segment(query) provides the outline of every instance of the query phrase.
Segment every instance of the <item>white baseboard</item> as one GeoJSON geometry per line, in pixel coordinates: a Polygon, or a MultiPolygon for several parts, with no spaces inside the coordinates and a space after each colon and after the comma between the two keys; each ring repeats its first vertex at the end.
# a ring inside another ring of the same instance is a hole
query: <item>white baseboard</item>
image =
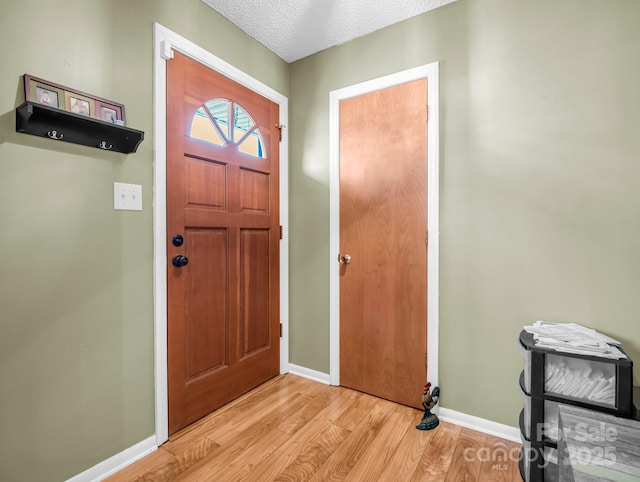
{"type": "Polygon", "coordinates": [[[441,420],[475,430],[484,433],[519,443],[521,443],[520,431],[518,428],[463,413],[442,407],[436,412],[441,420]]]}
{"type": "Polygon", "coordinates": [[[112,475],[127,466],[149,454],[157,449],[155,434],[150,437],[101,462],[87,470],[67,480],[67,482],[95,482],[100,481],[112,475]]]}
{"type": "Polygon", "coordinates": [[[289,373],[296,375],[319,382],[325,384],[330,385],[330,378],[329,374],[328,374],[304,367],[293,364],[289,364],[289,373]]]}

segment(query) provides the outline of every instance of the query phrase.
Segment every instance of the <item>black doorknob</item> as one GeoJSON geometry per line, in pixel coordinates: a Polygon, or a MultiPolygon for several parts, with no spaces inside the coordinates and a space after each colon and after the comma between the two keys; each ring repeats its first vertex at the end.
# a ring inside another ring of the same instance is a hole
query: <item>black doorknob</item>
{"type": "Polygon", "coordinates": [[[185,256],[178,254],[179,255],[175,255],[172,259],[172,262],[173,266],[178,267],[182,267],[187,265],[188,263],[188,258],[185,256]]]}
{"type": "Polygon", "coordinates": [[[184,239],[182,235],[178,234],[177,234],[172,237],[172,244],[177,247],[182,246],[184,239]]]}

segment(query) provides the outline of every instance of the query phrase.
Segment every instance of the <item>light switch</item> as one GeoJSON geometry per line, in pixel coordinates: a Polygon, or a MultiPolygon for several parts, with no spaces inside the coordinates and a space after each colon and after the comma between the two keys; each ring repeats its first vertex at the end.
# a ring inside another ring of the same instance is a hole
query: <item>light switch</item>
{"type": "Polygon", "coordinates": [[[114,182],[114,210],[127,210],[142,211],[142,185],[114,182]]]}

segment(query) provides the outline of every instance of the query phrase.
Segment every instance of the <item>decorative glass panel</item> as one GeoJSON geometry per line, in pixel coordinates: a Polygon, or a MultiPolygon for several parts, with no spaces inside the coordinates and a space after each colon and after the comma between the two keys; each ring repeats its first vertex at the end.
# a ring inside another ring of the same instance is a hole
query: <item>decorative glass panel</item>
{"type": "Polygon", "coordinates": [[[233,107],[234,119],[234,141],[239,143],[246,134],[248,132],[253,128],[255,124],[253,120],[243,108],[238,105],[234,103],[233,107]]]}
{"type": "Polygon", "coordinates": [[[215,144],[215,145],[224,146],[225,144],[218,131],[214,126],[207,114],[205,112],[203,108],[198,108],[192,122],[190,136],[193,138],[198,139],[215,144]]]}
{"type": "Polygon", "coordinates": [[[264,142],[258,127],[247,111],[240,106],[226,99],[217,98],[210,100],[197,110],[192,121],[190,137],[206,141],[219,146],[237,147],[239,152],[253,156],[262,158],[266,157],[264,142]]]}
{"type": "Polygon", "coordinates": [[[247,136],[245,138],[238,147],[241,152],[257,157],[264,158],[265,156],[263,145],[264,145],[260,134],[257,128],[256,128],[247,136]]]}
{"type": "Polygon", "coordinates": [[[205,104],[212,117],[227,140],[231,140],[229,130],[229,111],[230,101],[225,99],[214,99],[209,101],[205,104]]]}

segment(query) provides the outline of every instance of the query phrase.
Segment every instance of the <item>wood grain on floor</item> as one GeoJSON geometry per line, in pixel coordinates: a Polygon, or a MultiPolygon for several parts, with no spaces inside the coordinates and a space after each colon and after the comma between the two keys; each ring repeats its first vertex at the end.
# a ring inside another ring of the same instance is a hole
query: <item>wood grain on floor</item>
{"type": "Polygon", "coordinates": [[[158,450],[107,479],[111,482],[148,481],[300,481],[343,481],[498,482],[521,481],[517,465],[518,444],[444,422],[434,430],[424,432],[414,429],[422,415],[421,411],[341,387],[332,387],[290,374],[273,379],[170,437],[158,450]]]}

